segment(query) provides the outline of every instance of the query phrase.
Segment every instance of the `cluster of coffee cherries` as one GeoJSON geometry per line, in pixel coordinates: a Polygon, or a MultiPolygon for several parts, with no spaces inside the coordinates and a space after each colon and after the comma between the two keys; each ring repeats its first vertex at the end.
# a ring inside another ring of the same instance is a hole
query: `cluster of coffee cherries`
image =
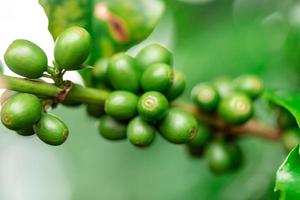
{"type": "MultiPolygon", "coordinates": [[[[65,87],[65,82],[62,77],[65,72],[69,70],[76,70],[80,68],[89,55],[91,43],[91,39],[89,34],[85,29],[78,27],[73,27],[66,30],[56,39],[54,53],[55,60],[53,68],[48,66],[48,60],[46,55],[42,49],[31,41],[20,39],[13,41],[5,52],[4,59],[9,69],[21,76],[27,79],[31,79],[37,83],[42,82],[41,77],[46,77],[51,78],[56,86],[63,88],[65,87]]],[[[36,135],[44,142],[51,145],[60,145],[67,139],[69,132],[68,128],[64,122],[58,117],[52,114],[48,113],[48,109],[58,102],[42,96],[25,93],[5,92],[1,100],[2,105],[1,114],[1,120],[3,125],[23,136],[36,135]]],[[[34,94],[34,87],[32,91],[34,94]]]]}
{"type": "Polygon", "coordinates": [[[241,150],[235,141],[235,138],[226,129],[227,126],[238,126],[245,123],[252,118],[254,112],[253,103],[263,92],[263,83],[261,79],[254,75],[242,75],[233,80],[224,77],[215,80],[211,82],[199,83],[191,90],[191,97],[199,113],[209,119],[213,119],[215,123],[213,123],[210,127],[200,123],[196,136],[187,146],[190,153],[195,156],[201,156],[204,154],[208,161],[209,166],[212,171],[218,173],[225,173],[237,168],[240,164],[242,160],[241,150]]]}
{"type": "Polygon", "coordinates": [[[158,44],[150,44],[139,51],[135,57],[123,52],[116,54],[109,58],[99,60],[94,66],[91,80],[93,87],[105,88],[112,91],[106,100],[105,104],[102,108],[98,107],[95,113],[91,104],[87,108],[88,112],[95,117],[100,117],[99,132],[104,138],[111,140],[121,140],[127,138],[134,145],[140,147],[145,147],[150,145],[153,141],[157,132],[158,132],[167,140],[173,143],[180,144],[188,143],[196,135],[198,124],[195,118],[189,113],[177,108],[171,108],[169,102],[174,100],[182,94],[185,88],[186,82],[184,75],[180,72],[172,67],[173,61],[172,54],[164,47],[158,44]]]}

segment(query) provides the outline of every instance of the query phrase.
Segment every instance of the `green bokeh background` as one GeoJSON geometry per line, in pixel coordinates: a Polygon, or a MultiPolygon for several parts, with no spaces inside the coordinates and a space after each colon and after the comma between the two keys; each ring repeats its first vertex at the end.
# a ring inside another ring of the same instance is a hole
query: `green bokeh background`
{"type": "MultiPolygon", "coordinates": [[[[273,192],[275,173],[286,154],[279,142],[268,141],[248,136],[240,138],[237,142],[241,145],[245,163],[239,171],[228,174],[216,176],[209,171],[205,159],[194,159],[188,155],[185,147],[168,143],[158,135],[153,145],[147,149],[139,149],[132,146],[128,141],[116,142],[111,142],[101,138],[97,132],[97,121],[87,117],[84,107],[74,109],[61,107],[53,112],[66,121],[70,129],[70,137],[64,145],[57,147],[46,146],[35,137],[23,139],[1,126],[1,138],[0,143],[4,154],[2,170],[9,175],[15,176],[19,182],[15,186],[16,192],[12,194],[4,188],[0,188],[0,199],[11,199],[12,195],[18,195],[24,199],[54,199],[71,200],[94,199],[133,200],[194,200],[199,199],[222,200],[260,200],[277,199],[277,195],[273,192]]],[[[259,1],[242,0],[238,1],[220,0],[205,4],[197,2],[192,4],[181,1],[168,0],[167,5],[167,10],[154,32],[145,42],[157,41],[166,45],[174,52],[175,66],[186,74],[188,82],[188,88],[182,98],[187,99],[189,91],[194,84],[201,81],[207,81],[218,76],[235,76],[245,73],[252,73],[260,75],[265,80],[267,88],[280,89],[294,89],[299,86],[298,51],[298,35],[297,28],[290,24],[288,16],[294,2],[290,1],[281,2],[269,0],[259,1]]],[[[272,124],[271,116],[260,110],[260,116],[272,124]]],[[[3,173],[3,181],[10,178],[3,173]]],[[[129,52],[135,53],[136,47],[129,52]]],[[[7,184],[14,185],[13,181],[7,184]]]]}

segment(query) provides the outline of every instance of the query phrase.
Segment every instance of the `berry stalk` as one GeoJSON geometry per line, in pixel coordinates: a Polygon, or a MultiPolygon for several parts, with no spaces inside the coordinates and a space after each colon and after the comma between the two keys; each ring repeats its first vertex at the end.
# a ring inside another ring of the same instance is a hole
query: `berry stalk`
{"type": "MultiPolygon", "coordinates": [[[[63,92],[63,88],[58,87],[53,84],[39,81],[30,80],[3,75],[0,75],[0,88],[7,89],[24,93],[28,93],[33,94],[40,96],[44,96],[52,98],[56,97],[63,92]]],[[[64,101],[73,101],[80,102],[88,104],[98,104],[103,105],[105,100],[111,92],[104,90],[99,90],[91,88],[83,87],[77,84],[73,84],[72,88],[66,96],[64,101]]]]}
{"type": "Polygon", "coordinates": [[[195,105],[183,103],[181,102],[177,102],[172,104],[174,105],[172,106],[179,107],[184,110],[193,114],[199,121],[216,128],[219,130],[222,130],[222,132],[234,135],[243,135],[248,134],[260,137],[271,140],[276,140],[280,139],[281,135],[281,130],[279,127],[275,127],[267,125],[261,122],[254,119],[252,119],[245,123],[241,125],[231,125],[231,126],[225,123],[220,117],[216,116],[208,115],[200,111],[199,110],[195,105]]]}

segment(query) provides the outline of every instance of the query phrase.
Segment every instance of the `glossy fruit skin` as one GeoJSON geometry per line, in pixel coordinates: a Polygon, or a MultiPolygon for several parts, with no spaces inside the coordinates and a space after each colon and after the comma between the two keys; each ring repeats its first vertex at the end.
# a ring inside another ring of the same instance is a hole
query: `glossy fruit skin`
{"type": "Polygon", "coordinates": [[[175,100],[177,98],[183,93],[186,87],[186,76],[185,78],[184,74],[177,70],[173,70],[174,75],[173,79],[172,84],[164,93],[164,94],[169,101],[175,100]]]}
{"type": "Polygon", "coordinates": [[[228,172],[232,170],[237,167],[240,164],[241,160],[239,148],[236,145],[219,140],[215,140],[217,141],[214,141],[210,144],[209,145],[205,153],[205,155],[208,161],[209,168],[210,168],[212,172],[219,174],[228,172]]]}
{"type": "Polygon", "coordinates": [[[139,114],[144,120],[149,121],[157,121],[163,118],[166,114],[168,110],[169,106],[168,101],[164,95],[158,92],[152,91],[151,92],[147,92],[142,95],[139,99],[137,109],[139,114]]]}
{"type": "Polygon", "coordinates": [[[253,104],[251,100],[248,96],[245,95],[240,93],[234,93],[224,98],[220,103],[218,111],[222,119],[227,123],[233,125],[238,125],[243,123],[250,119],[253,115],[253,104]]]}
{"type": "Polygon", "coordinates": [[[138,97],[134,94],[130,92],[124,91],[113,91],[106,100],[105,103],[105,112],[109,115],[118,119],[122,120],[129,119],[135,116],[137,112],[138,97]]]}
{"type": "Polygon", "coordinates": [[[104,58],[100,59],[95,63],[93,67],[91,80],[94,86],[100,83],[104,83],[109,84],[108,69],[108,60],[109,59],[104,58]]]}
{"type": "Polygon", "coordinates": [[[243,75],[234,80],[234,86],[237,91],[242,92],[248,95],[251,99],[255,99],[263,93],[264,88],[262,80],[258,77],[254,75],[243,75]]]}
{"type": "Polygon", "coordinates": [[[40,119],[41,115],[42,107],[41,102],[36,96],[29,94],[25,93],[21,93],[13,96],[8,99],[4,104],[1,111],[1,120],[4,125],[9,129],[14,130],[20,130],[28,127],[31,126],[40,119]]]}
{"type": "Polygon", "coordinates": [[[140,87],[140,82],[141,72],[136,63],[134,59],[130,56],[124,53],[119,53],[110,58],[109,62],[108,71],[108,76],[111,84],[115,89],[120,90],[124,90],[136,93],[139,91],[140,87]]]}
{"type": "Polygon", "coordinates": [[[202,148],[207,145],[207,143],[211,140],[212,136],[212,135],[208,128],[205,126],[201,124],[198,125],[198,130],[195,136],[189,143],[190,146],[202,148]]]}
{"type": "Polygon", "coordinates": [[[172,53],[164,47],[158,44],[152,44],[145,47],[137,54],[136,59],[141,67],[144,69],[145,69],[151,65],[153,64],[160,63],[164,63],[170,65],[172,65],[173,61],[172,53]]]}
{"type": "Polygon", "coordinates": [[[99,123],[100,121],[98,128],[100,135],[105,138],[109,140],[118,140],[125,139],[126,137],[126,127],[127,129],[126,123],[118,120],[108,115],[104,115],[100,118],[99,123]]]}
{"type": "Polygon", "coordinates": [[[145,121],[140,117],[138,116],[130,121],[127,128],[127,136],[130,142],[135,145],[141,147],[145,147],[150,145],[153,141],[155,137],[155,135],[156,129],[149,123],[145,121]]]}
{"type": "Polygon", "coordinates": [[[230,78],[226,77],[220,77],[212,81],[212,84],[219,94],[221,98],[223,98],[227,96],[233,92],[232,80],[230,78]]]}
{"type": "Polygon", "coordinates": [[[22,136],[30,136],[35,134],[33,127],[34,126],[29,126],[29,127],[22,129],[18,131],[16,131],[16,133],[22,136]]]}
{"type": "Polygon", "coordinates": [[[34,124],[34,130],[36,134],[41,140],[47,144],[51,145],[56,146],[60,145],[65,142],[68,136],[69,132],[68,128],[64,122],[56,116],[51,114],[43,114],[41,118],[35,126],[34,124]]]}
{"type": "Polygon", "coordinates": [[[217,107],[219,103],[220,99],[219,93],[217,91],[211,84],[207,83],[201,83],[199,84],[198,84],[193,88],[191,93],[191,97],[193,101],[197,106],[200,110],[208,112],[214,111],[217,107]]]}
{"type": "Polygon", "coordinates": [[[16,74],[29,78],[33,79],[41,77],[45,71],[46,71],[48,66],[48,62],[47,57],[43,50],[38,46],[30,41],[21,39],[18,39],[13,41],[5,52],[4,59],[9,69],[16,73],[16,74]]]}
{"type": "Polygon", "coordinates": [[[188,150],[190,155],[194,157],[200,157],[203,155],[205,148],[211,139],[212,137],[212,135],[207,127],[202,124],[199,124],[197,133],[196,135],[187,145],[188,150]]]}
{"type": "Polygon", "coordinates": [[[286,149],[288,152],[292,150],[296,145],[300,144],[300,132],[299,128],[292,128],[290,129],[289,129],[283,132],[282,137],[282,141],[283,145],[286,149]]]}
{"type": "Polygon", "coordinates": [[[98,118],[102,116],[104,113],[105,115],[104,106],[104,105],[93,104],[90,104],[86,105],[86,110],[89,116],[96,118],[98,118]]]}
{"type": "Polygon", "coordinates": [[[157,63],[159,64],[154,64],[148,67],[144,72],[141,78],[141,85],[144,91],[153,91],[164,92],[168,90],[171,86],[173,81],[174,73],[173,75],[173,70],[169,65],[161,63],[157,63]]]}
{"type": "Polygon", "coordinates": [[[83,28],[74,26],[67,29],[60,34],[57,38],[55,42],[54,53],[55,61],[59,67],[59,68],[67,70],[78,70],[88,57],[90,52],[91,46],[91,37],[89,33],[83,28]]]}
{"type": "Polygon", "coordinates": [[[190,142],[196,135],[196,134],[198,130],[198,123],[197,121],[191,114],[176,108],[171,108],[165,117],[158,123],[158,127],[159,131],[164,138],[169,141],[176,144],[182,144],[190,142]]]}

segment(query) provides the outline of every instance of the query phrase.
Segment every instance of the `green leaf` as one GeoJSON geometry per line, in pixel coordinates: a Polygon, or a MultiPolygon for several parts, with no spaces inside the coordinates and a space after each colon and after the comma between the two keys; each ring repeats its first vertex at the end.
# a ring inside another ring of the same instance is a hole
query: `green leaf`
{"type": "Polygon", "coordinates": [[[150,1],[146,0],[40,0],[39,2],[44,8],[49,20],[49,29],[54,39],[65,29],[68,27],[76,25],[84,27],[91,33],[93,41],[93,48],[89,63],[92,63],[100,57],[109,56],[115,52],[125,50],[145,39],[153,30],[163,13],[165,7],[163,2],[159,0],[154,0],[150,1]]]}
{"type": "Polygon", "coordinates": [[[299,149],[299,145],[297,145],[289,154],[283,163],[280,167],[277,172],[276,179],[275,191],[280,191],[280,199],[283,200],[295,200],[300,199],[300,162],[299,149]]]}
{"type": "Polygon", "coordinates": [[[300,125],[300,108],[299,104],[300,100],[300,93],[298,92],[283,92],[281,91],[277,92],[273,92],[269,91],[264,94],[264,96],[265,98],[278,105],[284,108],[290,112],[295,118],[298,124],[299,127],[300,125]]]}

